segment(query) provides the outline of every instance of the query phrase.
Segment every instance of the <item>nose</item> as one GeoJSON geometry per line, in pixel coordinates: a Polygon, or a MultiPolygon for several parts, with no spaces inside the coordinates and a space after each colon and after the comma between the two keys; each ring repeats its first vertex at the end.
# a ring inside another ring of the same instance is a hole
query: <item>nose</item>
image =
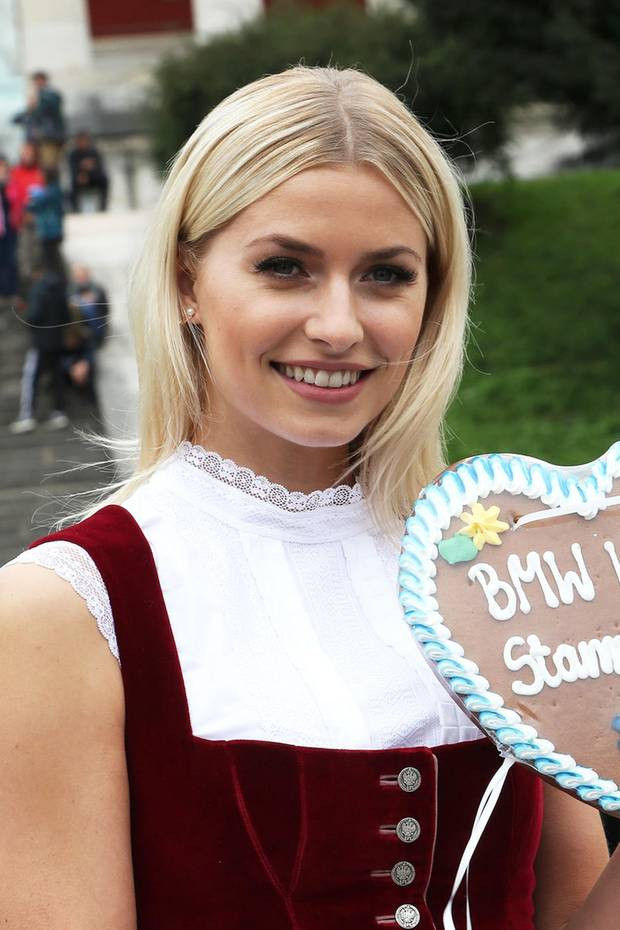
{"type": "Polygon", "coordinates": [[[364,330],[359,314],[357,303],[348,281],[335,281],[323,289],[322,293],[314,292],[312,308],[305,321],[305,334],[311,341],[322,343],[335,354],[342,354],[363,340],[364,330]]]}

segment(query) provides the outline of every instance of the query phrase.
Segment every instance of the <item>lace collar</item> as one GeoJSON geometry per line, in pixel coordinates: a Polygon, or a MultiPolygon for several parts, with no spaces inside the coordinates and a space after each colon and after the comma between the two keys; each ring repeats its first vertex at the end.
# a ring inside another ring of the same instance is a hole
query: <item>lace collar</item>
{"type": "Polygon", "coordinates": [[[352,486],[342,485],[312,492],[308,494],[300,492],[291,492],[282,485],[272,482],[264,476],[257,475],[249,468],[240,466],[230,459],[224,459],[215,452],[206,450],[201,446],[185,441],[178,447],[177,454],[182,460],[214,478],[259,500],[264,501],[288,513],[302,513],[326,507],[336,506],[340,507],[360,502],[364,496],[361,486],[358,482],[352,486]]]}

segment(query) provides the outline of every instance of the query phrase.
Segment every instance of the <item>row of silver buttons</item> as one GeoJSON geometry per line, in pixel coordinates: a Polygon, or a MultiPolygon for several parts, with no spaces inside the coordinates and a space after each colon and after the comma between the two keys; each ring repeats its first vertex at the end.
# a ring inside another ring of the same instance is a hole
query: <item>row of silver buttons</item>
{"type": "MultiPolygon", "coordinates": [[[[397,909],[394,916],[397,924],[403,930],[411,930],[419,925],[420,913],[417,907],[411,904],[401,904],[397,909]]],[[[421,775],[418,769],[412,766],[407,766],[400,771],[397,777],[397,783],[400,789],[408,794],[414,792],[421,786],[421,775]]],[[[396,834],[403,843],[411,843],[418,839],[420,832],[419,822],[414,817],[407,817],[400,820],[396,827],[396,834]]],[[[415,877],[415,868],[410,862],[402,861],[395,864],[391,871],[392,881],[402,887],[410,885],[415,877]]]]}

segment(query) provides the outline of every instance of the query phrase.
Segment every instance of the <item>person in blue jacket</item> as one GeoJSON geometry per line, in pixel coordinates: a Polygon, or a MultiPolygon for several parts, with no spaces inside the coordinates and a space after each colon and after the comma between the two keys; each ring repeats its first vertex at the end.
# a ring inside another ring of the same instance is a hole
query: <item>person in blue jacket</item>
{"type": "Polygon", "coordinates": [[[36,146],[39,160],[42,166],[57,168],[66,136],[66,126],[63,108],[62,94],[51,86],[48,73],[38,70],[31,76],[32,86],[26,109],[13,117],[13,122],[21,125],[25,133],[25,140],[36,146]]]}
{"type": "Polygon", "coordinates": [[[59,260],[60,247],[63,237],[63,221],[64,215],[62,191],[59,182],[57,168],[45,168],[44,173],[45,184],[41,187],[33,187],[27,206],[28,211],[33,215],[36,235],[41,247],[43,262],[47,264],[57,264],[59,260]]]}

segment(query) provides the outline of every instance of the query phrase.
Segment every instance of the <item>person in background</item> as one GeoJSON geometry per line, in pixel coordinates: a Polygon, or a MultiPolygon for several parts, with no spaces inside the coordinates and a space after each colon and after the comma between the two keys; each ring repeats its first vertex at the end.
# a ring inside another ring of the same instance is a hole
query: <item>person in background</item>
{"type": "Polygon", "coordinates": [[[106,291],[93,280],[90,270],[87,266],[78,264],[72,267],[69,289],[69,302],[82,324],[80,344],[66,354],[65,363],[71,380],[78,386],[84,388],[92,404],[97,407],[96,382],[96,353],[103,343],[106,334],[108,322],[108,301],[106,291]]]}
{"type": "Polygon", "coordinates": [[[58,177],[58,171],[54,168],[44,168],[44,185],[40,187],[32,187],[27,208],[33,215],[36,234],[45,261],[50,265],[60,261],[60,246],[63,236],[63,199],[58,177]]]}
{"type": "Polygon", "coordinates": [[[43,166],[57,168],[59,164],[60,156],[66,135],[62,95],[50,85],[48,73],[38,70],[32,76],[32,90],[29,97],[26,110],[14,116],[13,121],[22,125],[26,135],[26,141],[34,143],[37,147],[40,161],[43,166]]]}
{"type": "Polygon", "coordinates": [[[17,269],[16,250],[17,234],[11,220],[10,202],[7,191],[10,174],[10,168],[8,160],[0,154],[0,305],[13,301],[17,292],[17,269]]]}
{"type": "Polygon", "coordinates": [[[74,147],[69,154],[69,164],[71,180],[71,197],[72,209],[79,213],[82,206],[81,199],[82,194],[94,193],[98,199],[99,210],[104,211],[107,207],[108,188],[109,184],[102,156],[99,150],[94,144],[89,133],[83,130],[77,134],[74,147]]]}
{"type": "Polygon", "coordinates": [[[38,258],[38,244],[32,214],[26,209],[33,189],[43,187],[45,182],[43,173],[38,163],[36,147],[28,142],[22,145],[18,163],[11,168],[6,190],[10,208],[10,223],[17,233],[17,261],[20,293],[25,293],[27,283],[31,277],[38,258]]]}
{"type": "Polygon", "coordinates": [[[46,423],[49,429],[60,429],[68,425],[69,421],[65,411],[65,373],[63,362],[67,336],[71,320],[67,294],[67,281],[63,266],[58,255],[43,255],[42,264],[35,273],[26,308],[25,321],[31,328],[32,347],[26,353],[22,374],[19,416],[9,427],[10,432],[16,434],[30,432],[36,427],[35,410],[37,395],[41,377],[46,374],[51,375],[52,408],[46,423]]]}

